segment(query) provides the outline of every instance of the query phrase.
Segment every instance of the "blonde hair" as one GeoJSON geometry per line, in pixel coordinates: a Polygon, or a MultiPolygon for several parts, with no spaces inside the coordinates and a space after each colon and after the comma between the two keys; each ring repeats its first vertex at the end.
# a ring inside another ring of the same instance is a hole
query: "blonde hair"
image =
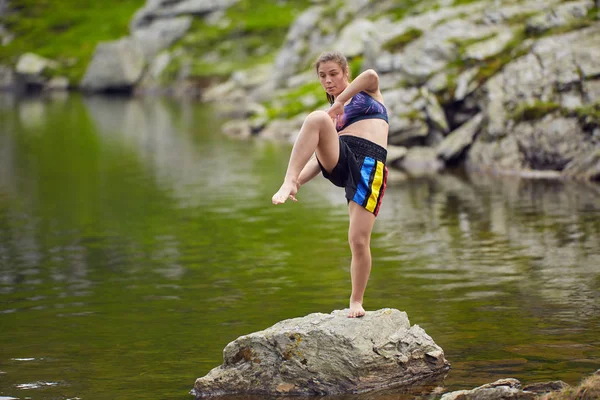
{"type": "MultiPolygon", "coordinates": [[[[335,51],[322,53],[317,59],[315,63],[315,68],[317,72],[321,63],[329,62],[332,61],[337,63],[341,68],[343,72],[348,74],[348,78],[350,81],[350,72],[348,63],[347,59],[341,52],[335,51]]],[[[326,94],[328,102],[331,104],[333,104],[335,100],[334,95],[326,94]]]]}

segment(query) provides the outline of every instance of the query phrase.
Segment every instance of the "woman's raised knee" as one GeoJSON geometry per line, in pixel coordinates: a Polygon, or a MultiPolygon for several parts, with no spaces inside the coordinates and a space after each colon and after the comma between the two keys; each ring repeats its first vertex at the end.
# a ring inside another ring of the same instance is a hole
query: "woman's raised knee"
{"type": "Polygon", "coordinates": [[[311,112],[307,117],[304,123],[309,123],[313,124],[318,125],[332,124],[333,123],[331,119],[328,114],[324,111],[320,110],[318,110],[311,112]]]}

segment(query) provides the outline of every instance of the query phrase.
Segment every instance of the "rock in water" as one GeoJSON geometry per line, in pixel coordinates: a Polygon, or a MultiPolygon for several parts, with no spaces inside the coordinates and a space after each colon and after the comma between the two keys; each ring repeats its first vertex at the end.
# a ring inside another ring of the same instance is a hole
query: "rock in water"
{"type": "Polygon", "coordinates": [[[197,379],[191,393],[198,398],[239,393],[265,395],[319,395],[363,392],[398,387],[406,387],[441,377],[451,368],[442,351],[419,325],[410,326],[406,313],[393,309],[383,309],[368,313],[362,318],[352,319],[347,317],[347,311],[337,310],[329,314],[317,313],[298,318],[281,321],[267,329],[240,337],[225,347],[223,364],[211,370],[206,376],[197,379]]]}

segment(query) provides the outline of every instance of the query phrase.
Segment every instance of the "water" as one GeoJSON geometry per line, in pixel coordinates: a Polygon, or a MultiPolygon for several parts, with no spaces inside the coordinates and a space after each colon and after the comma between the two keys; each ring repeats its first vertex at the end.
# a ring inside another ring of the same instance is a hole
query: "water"
{"type": "MultiPolygon", "coordinates": [[[[291,147],[259,140],[236,141],[221,134],[222,118],[208,105],[162,99],[86,98],[72,95],[17,101],[9,97],[0,97],[0,396],[24,399],[188,399],[194,380],[221,363],[223,347],[238,336],[265,328],[281,320],[345,307],[349,293],[349,251],[347,243],[347,212],[342,192],[320,178],[300,190],[298,203],[274,207],[269,200],[281,181],[291,147]]],[[[412,323],[421,325],[444,350],[453,368],[444,380],[444,391],[470,388],[505,377],[515,377],[526,383],[561,379],[573,385],[600,366],[600,185],[569,182],[535,181],[449,174],[430,179],[390,182],[372,238],[374,266],[366,297],[366,309],[390,307],[406,311],[412,323]]],[[[401,398],[395,393],[368,397],[377,400],[401,398]]]]}

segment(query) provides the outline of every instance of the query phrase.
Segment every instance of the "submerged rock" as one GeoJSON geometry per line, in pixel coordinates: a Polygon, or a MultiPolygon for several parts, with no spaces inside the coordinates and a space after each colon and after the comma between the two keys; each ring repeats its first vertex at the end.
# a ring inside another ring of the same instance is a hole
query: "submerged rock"
{"type": "Polygon", "coordinates": [[[536,396],[536,393],[521,390],[521,384],[517,379],[511,378],[501,379],[492,383],[481,386],[471,390],[464,390],[447,393],[442,396],[441,400],[502,400],[506,399],[523,400],[534,400],[536,396]]]}
{"type": "Polygon", "coordinates": [[[191,393],[198,398],[239,393],[265,395],[319,395],[363,392],[395,387],[406,387],[441,377],[450,367],[442,349],[417,325],[410,326],[406,313],[393,309],[383,309],[368,313],[363,318],[353,319],[347,318],[347,312],[338,310],[328,314],[317,313],[298,318],[282,321],[265,330],[240,337],[225,347],[223,364],[197,380],[191,393]]]}

